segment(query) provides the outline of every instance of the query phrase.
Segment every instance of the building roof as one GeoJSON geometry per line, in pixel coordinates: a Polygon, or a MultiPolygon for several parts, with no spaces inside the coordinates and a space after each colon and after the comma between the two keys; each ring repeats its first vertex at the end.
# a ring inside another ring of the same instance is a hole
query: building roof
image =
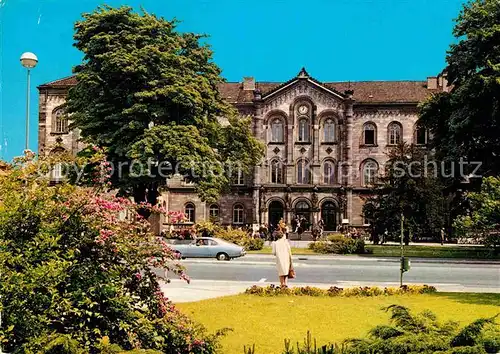
{"type": "Polygon", "coordinates": [[[61,88],[74,86],[77,83],[76,76],[71,76],[63,78],[47,83],[43,84],[37,87],[40,89],[43,88],[61,88]]]}
{"type": "MultiPolygon", "coordinates": [[[[423,101],[432,93],[436,91],[427,89],[427,81],[375,81],[331,82],[320,82],[311,78],[313,80],[326,88],[338,93],[342,93],[348,90],[354,91],[353,97],[356,103],[371,103],[375,104],[386,103],[418,103],[423,101]]],[[[219,89],[222,97],[231,103],[251,103],[254,97],[253,91],[243,89],[243,83],[239,82],[227,82],[220,84],[219,89]]],[[[278,82],[256,82],[256,89],[260,90],[263,97],[272,92],[280,89],[295,80],[295,78],[284,83],[278,82]]],[[[39,86],[39,89],[50,88],[68,88],[77,84],[76,76],[71,76],[44,84],[39,86]]]]}

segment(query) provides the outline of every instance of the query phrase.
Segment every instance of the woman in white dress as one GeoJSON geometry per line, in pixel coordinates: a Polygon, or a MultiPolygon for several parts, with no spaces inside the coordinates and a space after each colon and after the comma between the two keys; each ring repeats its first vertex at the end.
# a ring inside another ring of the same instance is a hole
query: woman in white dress
{"type": "Polygon", "coordinates": [[[278,240],[272,243],[272,253],[276,258],[276,262],[280,283],[282,287],[287,286],[287,280],[292,266],[291,257],[292,259],[291,249],[288,241],[284,232],[281,231],[277,232],[278,240]]]}

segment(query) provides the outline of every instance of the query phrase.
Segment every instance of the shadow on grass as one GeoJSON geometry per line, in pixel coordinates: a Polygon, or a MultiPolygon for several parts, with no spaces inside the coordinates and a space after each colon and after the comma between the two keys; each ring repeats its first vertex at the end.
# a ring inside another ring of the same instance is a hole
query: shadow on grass
{"type": "Polygon", "coordinates": [[[433,294],[433,296],[441,297],[456,301],[462,303],[472,304],[489,305],[500,306],[500,294],[492,293],[448,293],[444,292],[444,293],[438,292],[440,293],[433,294]]]}

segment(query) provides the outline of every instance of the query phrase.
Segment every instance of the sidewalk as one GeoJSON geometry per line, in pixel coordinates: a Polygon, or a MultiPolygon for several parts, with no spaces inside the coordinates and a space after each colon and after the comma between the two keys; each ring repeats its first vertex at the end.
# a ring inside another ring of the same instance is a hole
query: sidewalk
{"type": "MultiPolygon", "coordinates": [[[[174,279],[170,284],[161,283],[161,288],[167,298],[176,303],[200,301],[219,297],[235,295],[243,293],[246,289],[254,285],[265,286],[272,284],[278,285],[278,282],[251,282],[204,280],[193,280],[190,285],[183,281],[174,279]]],[[[290,281],[290,287],[302,287],[307,286],[316,287],[324,289],[334,286],[345,288],[353,287],[376,286],[381,288],[388,287],[399,287],[399,283],[395,282],[372,282],[338,281],[332,284],[312,283],[297,283],[290,281]]],[[[500,293],[500,289],[485,288],[479,287],[468,287],[456,284],[448,284],[430,283],[426,285],[435,286],[441,292],[455,292],[500,293]]],[[[411,285],[417,283],[406,283],[404,284],[411,285]]]]}
{"type": "MultiPolygon", "coordinates": [[[[409,246],[413,246],[436,247],[484,247],[480,245],[460,244],[450,244],[446,243],[442,245],[439,243],[420,243],[410,242],[409,246]]],[[[309,244],[314,241],[305,241],[289,240],[291,247],[296,248],[308,248],[309,244]]],[[[399,246],[400,244],[396,242],[386,242],[381,246],[399,246]]],[[[265,241],[265,246],[271,246],[271,241],[265,241]]],[[[371,245],[374,243],[370,241],[365,241],[365,245],[371,245]]]]}

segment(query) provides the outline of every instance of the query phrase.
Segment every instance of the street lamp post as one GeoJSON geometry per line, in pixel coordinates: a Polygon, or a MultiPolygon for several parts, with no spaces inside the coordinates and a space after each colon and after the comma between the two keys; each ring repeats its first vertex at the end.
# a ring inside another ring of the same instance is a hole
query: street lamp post
{"type": "Polygon", "coordinates": [[[38,62],[38,59],[36,55],[30,52],[26,52],[21,55],[20,61],[23,67],[27,68],[27,80],[26,103],[26,123],[25,150],[29,150],[29,124],[30,102],[30,70],[36,66],[38,62]]]}
{"type": "MultiPolygon", "coordinates": [[[[23,67],[27,68],[27,80],[26,103],[26,123],[25,150],[28,150],[29,146],[29,119],[30,97],[30,70],[36,66],[38,62],[36,55],[30,52],[26,52],[21,55],[20,61],[23,67]]],[[[0,310],[0,328],[2,325],[2,314],[0,310]]],[[[0,345],[0,354],[7,354],[3,352],[1,342],[0,345]]]]}

